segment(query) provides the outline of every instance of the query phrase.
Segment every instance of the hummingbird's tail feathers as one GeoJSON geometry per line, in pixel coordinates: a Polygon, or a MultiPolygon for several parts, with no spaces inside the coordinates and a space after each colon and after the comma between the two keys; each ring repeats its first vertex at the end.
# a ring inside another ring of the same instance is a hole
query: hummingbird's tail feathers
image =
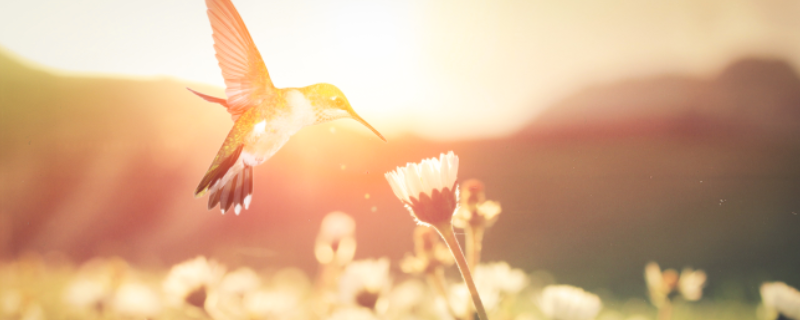
{"type": "Polygon", "coordinates": [[[253,167],[251,166],[245,165],[244,173],[243,194],[242,203],[245,209],[249,209],[249,205],[252,199],[253,187],[253,167]]]}
{"type": "Polygon", "coordinates": [[[239,215],[243,209],[248,209],[252,198],[253,182],[253,167],[245,165],[243,169],[234,175],[224,186],[220,185],[215,185],[209,197],[208,208],[210,210],[219,204],[222,215],[226,212],[233,206],[235,214],[239,215]]]}
{"type": "Polygon", "coordinates": [[[209,195],[207,209],[210,210],[217,206],[220,202],[221,188],[217,188],[217,189],[212,190],[209,195]]]}
{"type": "Polygon", "coordinates": [[[198,92],[192,89],[187,87],[186,89],[198,96],[209,102],[221,104],[223,106],[227,108],[228,107],[227,102],[228,101],[224,99],[211,96],[198,92]]]}
{"type": "Polygon", "coordinates": [[[224,145],[196,189],[195,193],[195,197],[201,197],[207,191],[214,188],[225,176],[228,172],[238,161],[244,145],[240,144],[236,149],[229,153],[225,152],[225,147],[224,145]],[[223,155],[225,158],[220,159],[223,155]]]}
{"type": "Polygon", "coordinates": [[[233,202],[233,197],[235,190],[239,189],[239,176],[238,174],[232,177],[232,178],[222,189],[220,197],[220,209],[223,214],[230,208],[233,202]]]}

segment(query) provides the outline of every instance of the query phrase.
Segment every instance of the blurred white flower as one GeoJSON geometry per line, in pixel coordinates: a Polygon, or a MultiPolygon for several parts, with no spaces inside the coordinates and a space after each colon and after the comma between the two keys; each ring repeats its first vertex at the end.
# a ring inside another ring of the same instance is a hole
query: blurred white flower
{"type": "Polygon", "coordinates": [[[307,307],[303,305],[306,296],[310,286],[310,282],[307,276],[301,270],[294,268],[285,268],[275,273],[272,278],[272,285],[245,293],[243,301],[244,308],[252,319],[305,319],[309,318],[307,307]]]}
{"type": "Polygon", "coordinates": [[[16,290],[6,289],[0,295],[0,319],[40,320],[45,319],[44,311],[40,304],[30,298],[26,299],[21,292],[16,290]]]}
{"type": "Polygon", "coordinates": [[[169,273],[163,282],[163,287],[166,301],[173,306],[180,306],[186,304],[192,305],[199,308],[204,308],[208,295],[209,291],[214,289],[219,283],[225,273],[225,267],[213,261],[209,261],[204,256],[198,256],[197,258],[183,262],[172,267],[169,273]]]}
{"type": "Polygon", "coordinates": [[[702,296],[702,290],[705,285],[706,279],[706,275],[704,271],[700,270],[693,270],[690,268],[684,268],[680,276],[678,286],[679,290],[684,298],[689,301],[698,301],[702,296]]]}
{"type": "Polygon", "coordinates": [[[763,304],[771,314],[773,319],[780,315],[793,319],[800,319],[800,292],[794,288],[789,286],[782,282],[771,282],[769,283],[762,283],[760,290],[763,304]]]}
{"type": "Polygon", "coordinates": [[[280,270],[273,275],[272,280],[272,287],[282,291],[289,291],[297,295],[305,295],[311,286],[311,282],[309,278],[302,270],[292,267],[288,267],[280,270]]]}
{"type": "Polygon", "coordinates": [[[418,280],[412,279],[413,280],[408,280],[398,285],[394,286],[388,296],[390,312],[394,315],[401,315],[409,313],[414,308],[423,304],[426,292],[426,288],[424,284],[418,280]]]}
{"type": "Polygon", "coordinates": [[[356,248],[356,243],[354,235],[355,229],[355,221],[348,215],[339,211],[330,213],[323,218],[320,230],[316,240],[314,252],[317,259],[321,264],[328,264],[335,261],[340,265],[348,264],[353,258],[356,248]]]}
{"type": "Polygon", "coordinates": [[[553,320],[590,320],[595,318],[599,312],[602,306],[599,297],[580,288],[567,285],[551,285],[544,288],[539,299],[538,304],[542,312],[548,317],[553,320]]]}
{"type": "Polygon", "coordinates": [[[323,219],[321,223],[318,239],[329,242],[337,241],[347,236],[351,236],[354,234],[356,225],[354,219],[345,213],[339,211],[335,211],[326,215],[323,219]]]}
{"type": "Polygon", "coordinates": [[[250,268],[243,267],[225,275],[216,287],[209,289],[205,309],[215,319],[248,319],[249,315],[245,307],[243,299],[248,293],[253,292],[259,288],[261,280],[257,274],[250,268]]]}
{"type": "Polygon", "coordinates": [[[95,258],[84,263],[71,281],[66,286],[63,297],[67,304],[81,311],[89,311],[102,312],[107,308],[113,293],[127,275],[128,271],[128,266],[125,261],[117,258],[107,259],[95,258]]]}
{"type": "Polygon", "coordinates": [[[690,268],[684,268],[680,275],[673,269],[667,269],[662,272],[658,264],[654,262],[649,262],[645,268],[645,277],[651,302],[656,307],[661,308],[670,302],[671,296],[674,292],[679,292],[686,301],[698,301],[702,296],[702,290],[705,285],[706,279],[706,275],[704,271],[700,270],[694,270],[690,268]]]}
{"type": "Polygon", "coordinates": [[[477,211],[487,222],[487,226],[489,226],[495,222],[498,216],[502,210],[500,203],[496,201],[488,200],[478,205],[477,211]]]}
{"type": "Polygon", "coordinates": [[[299,305],[301,297],[290,291],[284,291],[271,289],[260,289],[246,294],[243,301],[244,307],[250,316],[261,318],[281,318],[286,314],[290,312],[299,305]]]}
{"type": "Polygon", "coordinates": [[[413,237],[414,243],[414,254],[407,253],[400,263],[401,270],[406,273],[417,274],[433,273],[438,268],[451,265],[455,262],[446,244],[440,240],[440,237],[434,229],[420,225],[415,228],[413,237]]]}
{"type": "Polygon", "coordinates": [[[259,287],[261,283],[260,277],[251,269],[246,267],[243,267],[224,275],[217,288],[220,291],[231,294],[242,293],[253,290],[259,287]]]}
{"type": "Polygon", "coordinates": [[[603,310],[597,318],[597,320],[624,320],[626,319],[623,313],[619,312],[620,311],[608,310],[603,310]]]}
{"type": "Polygon", "coordinates": [[[328,317],[324,319],[328,320],[379,320],[374,313],[368,309],[361,307],[354,307],[350,307],[338,309],[334,312],[328,317]]]}
{"type": "MultiPolygon", "coordinates": [[[[504,298],[517,295],[528,283],[527,275],[520,269],[512,269],[505,261],[481,264],[474,271],[474,276],[477,289],[485,308],[489,311],[495,310],[500,304],[504,298]]],[[[464,317],[468,311],[471,311],[471,305],[470,294],[465,284],[461,283],[450,286],[450,302],[455,313],[459,316],[464,317]]]]}
{"type": "Polygon", "coordinates": [[[504,294],[515,295],[519,293],[528,283],[527,275],[520,269],[513,269],[504,261],[488,263],[478,265],[475,272],[476,284],[480,290],[481,287],[489,287],[504,294]]]}
{"type": "Polygon", "coordinates": [[[110,283],[101,278],[79,278],[71,281],[66,287],[64,299],[69,304],[80,309],[99,309],[96,311],[101,311],[102,305],[107,297],[109,297],[111,293],[111,288],[110,283]]]}
{"type": "MultiPolygon", "coordinates": [[[[456,316],[460,318],[465,318],[469,317],[468,313],[472,311],[472,304],[471,295],[467,286],[464,282],[450,285],[448,292],[449,303],[456,316]]],[[[487,310],[491,311],[499,304],[500,298],[500,292],[484,285],[484,286],[478,285],[482,282],[476,276],[476,286],[481,300],[487,310]]]]}
{"type": "Polygon", "coordinates": [[[645,278],[651,302],[655,306],[659,308],[668,302],[669,295],[677,286],[679,277],[676,271],[672,269],[668,269],[662,272],[659,265],[655,262],[649,262],[645,268],[645,278]]]}
{"type": "Polygon", "coordinates": [[[427,158],[418,163],[409,163],[404,167],[398,167],[395,171],[387,172],[385,176],[395,194],[406,206],[416,221],[424,225],[438,225],[445,224],[450,225],[452,217],[457,207],[457,190],[455,184],[457,176],[459,162],[458,157],[451,151],[446,154],[441,154],[439,158],[427,158]]]}
{"type": "Polygon", "coordinates": [[[536,316],[532,314],[528,313],[521,313],[512,319],[515,320],[538,320],[540,319],[536,316]]]}
{"type": "Polygon", "coordinates": [[[144,284],[136,282],[125,282],[117,289],[112,302],[112,307],[118,315],[137,318],[152,318],[158,315],[161,310],[161,305],[160,298],[155,290],[144,284]]]}
{"type": "Polygon", "coordinates": [[[23,304],[23,296],[19,291],[15,290],[5,289],[0,295],[0,315],[9,316],[17,314],[21,311],[23,304]]]}
{"type": "Polygon", "coordinates": [[[390,289],[391,281],[389,274],[390,260],[386,257],[378,259],[370,259],[354,261],[346,267],[340,279],[339,291],[342,302],[347,305],[359,305],[371,309],[375,309],[383,295],[390,289]]]}
{"type": "Polygon", "coordinates": [[[470,226],[477,227],[490,227],[495,223],[501,212],[501,207],[498,202],[485,199],[485,188],[482,182],[476,179],[470,179],[461,183],[460,206],[453,218],[453,223],[455,227],[465,229],[470,226]]]}
{"type": "Polygon", "coordinates": [[[42,320],[46,319],[44,310],[40,304],[36,303],[32,303],[27,306],[22,312],[20,317],[17,319],[24,320],[42,320]]]}

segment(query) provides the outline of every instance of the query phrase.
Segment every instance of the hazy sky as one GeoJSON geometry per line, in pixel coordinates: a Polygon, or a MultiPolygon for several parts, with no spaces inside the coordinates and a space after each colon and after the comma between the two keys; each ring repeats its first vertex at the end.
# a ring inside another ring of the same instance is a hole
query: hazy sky
{"type": "MultiPolygon", "coordinates": [[[[357,111],[366,119],[390,137],[406,130],[437,139],[496,136],[513,132],[553,102],[585,86],[630,77],[642,77],[666,72],[710,76],[737,57],[748,55],[785,58],[800,66],[800,0],[627,0],[593,1],[586,0],[472,1],[278,1],[234,0],[278,87],[302,86],[325,81],[340,86],[357,111]]],[[[202,0],[29,0],[21,1],[0,1],[0,47],[42,65],[71,72],[150,76],[165,76],[222,86],[223,82],[214,54],[210,27],[202,0]]]]}

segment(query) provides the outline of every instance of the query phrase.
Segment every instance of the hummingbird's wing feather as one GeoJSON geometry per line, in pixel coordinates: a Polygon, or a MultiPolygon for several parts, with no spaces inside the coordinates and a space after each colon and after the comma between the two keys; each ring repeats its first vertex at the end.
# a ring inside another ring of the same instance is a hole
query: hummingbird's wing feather
{"type": "MultiPolygon", "coordinates": [[[[215,187],[218,182],[223,179],[234,166],[239,167],[236,173],[241,170],[242,163],[240,160],[240,156],[244,147],[244,141],[246,136],[252,131],[253,127],[252,121],[248,121],[249,117],[245,117],[236,121],[236,123],[230,131],[211,164],[205,175],[199,184],[195,192],[195,197],[200,197],[208,190],[215,187]]],[[[209,205],[212,205],[210,200],[209,205]]],[[[227,180],[222,182],[228,182],[227,180]]]]}
{"type": "Polygon", "coordinates": [[[206,0],[207,12],[213,31],[214,46],[219,64],[226,84],[227,108],[235,121],[245,111],[260,104],[263,100],[272,95],[275,90],[265,65],[242,19],[230,0],[206,0]]]}
{"type": "Polygon", "coordinates": [[[229,133],[195,192],[195,196],[199,197],[209,191],[208,209],[213,209],[218,203],[224,214],[232,205],[237,215],[243,208],[248,209],[252,198],[253,184],[253,168],[243,160],[250,155],[244,150],[246,137],[253,131],[255,125],[250,121],[252,117],[246,115],[239,119],[229,133]]]}
{"type": "Polygon", "coordinates": [[[222,189],[214,189],[216,190],[212,190],[209,196],[207,209],[210,210],[217,206],[218,205],[220,201],[220,197],[221,193],[219,191],[222,189]]]}
{"type": "MultiPolygon", "coordinates": [[[[239,157],[244,146],[242,143],[229,146],[225,142],[218,152],[214,160],[196,189],[195,194],[196,197],[200,197],[207,191],[214,186],[225,177],[226,173],[239,161],[239,157]]],[[[209,206],[213,205],[211,199],[209,200],[209,206]]]]}

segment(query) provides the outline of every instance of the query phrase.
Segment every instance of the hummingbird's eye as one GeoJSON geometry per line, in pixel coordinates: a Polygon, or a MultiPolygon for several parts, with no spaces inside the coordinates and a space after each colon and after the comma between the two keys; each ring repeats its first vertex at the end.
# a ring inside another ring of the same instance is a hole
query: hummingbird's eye
{"type": "Polygon", "coordinates": [[[336,96],[333,96],[331,99],[334,105],[337,106],[341,107],[344,103],[344,100],[336,96]]]}

